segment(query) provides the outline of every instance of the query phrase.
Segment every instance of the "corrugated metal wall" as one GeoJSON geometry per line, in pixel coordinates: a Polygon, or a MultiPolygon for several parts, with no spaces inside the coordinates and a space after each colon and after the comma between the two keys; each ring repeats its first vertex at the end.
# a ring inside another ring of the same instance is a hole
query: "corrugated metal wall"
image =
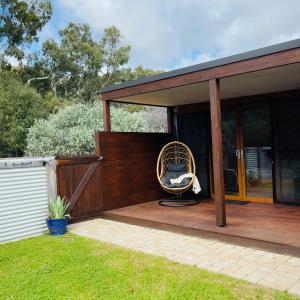
{"type": "Polygon", "coordinates": [[[25,166],[19,161],[15,166],[11,164],[8,168],[3,167],[3,161],[1,162],[2,166],[0,168],[0,242],[4,242],[40,234],[47,230],[45,220],[47,216],[48,206],[48,177],[47,166],[45,162],[35,162],[30,164],[27,159],[25,166]]]}

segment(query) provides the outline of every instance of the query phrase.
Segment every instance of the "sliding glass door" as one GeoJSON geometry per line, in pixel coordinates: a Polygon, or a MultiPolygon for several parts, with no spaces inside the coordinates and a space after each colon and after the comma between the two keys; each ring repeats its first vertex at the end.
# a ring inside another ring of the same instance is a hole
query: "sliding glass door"
{"type": "Polygon", "coordinates": [[[242,123],[243,159],[244,167],[245,197],[249,200],[255,200],[258,198],[265,201],[260,202],[268,202],[272,201],[273,194],[272,177],[272,164],[271,133],[271,119],[270,110],[267,108],[253,108],[242,111],[242,123]]]}
{"type": "Polygon", "coordinates": [[[225,194],[233,198],[240,199],[240,160],[239,153],[240,153],[238,125],[237,112],[233,111],[222,113],[222,125],[223,147],[224,176],[224,182],[225,194]]]}
{"type": "MultiPolygon", "coordinates": [[[[261,104],[253,106],[234,108],[222,111],[223,156],[224,164],[224,176],[225,198],[235,200],[244,200],[254,202],[272,203],[273,199],[278,202],[300,204],[300,102],[281,99],[277,103],[275,99],[270,106],[261,104]],[[273,198],[273,190],[277,193],[273,198]],[[272,119],[271,113],[272,106],[272,119]]],[[[210,152],[210,123],[208,111],[179,115],[179,138],[191,148],[196,160],[197,173],[202,189],[201,195],[208,196],[213,193],[211,157],[210,152]]]]}
{"type": "Polygon", "coordinates": [[[278,202],[289,203],[295,203],[300,204],[300,140],[299,136],[300,130],[300,103],[297,101],[281,101],[277,106],[275,116],[276,135],[275,136],[275,158],[276,180],[276,199],[278,202]]]}
{"type": "Polygon", "coordinates": [[[224,180],[226,199],[239,200],[246,200],[256,202],[272,202],[273,193],[272,180],[272,161],[271,138],[271,122],[270,111],[268,107],[254,107],[252,108],[240,109],[222,113],[222,120],[223,146],[224,174],[224,180]]]}

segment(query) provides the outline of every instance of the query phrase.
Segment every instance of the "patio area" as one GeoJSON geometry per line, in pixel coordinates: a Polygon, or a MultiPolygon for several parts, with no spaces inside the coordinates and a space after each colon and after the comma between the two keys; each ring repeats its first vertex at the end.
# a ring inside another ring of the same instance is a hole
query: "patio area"
{"type": "Polygon", "coordinates": [[[217,227],[215,224],[215,207],[213,201],[209,199],[202,201],[199,205],[184,207],[165,207],[159,206],[157,201],[154,201],[111,210],[103,213],[103,217],[110,219],[129,223],[139,225],[170,230],[187,234],[218,239],[224,241],[236,244],[266,249],[280,253],[288,253],[293,255],[300,256],[300,239],[299,230],[300,210],[300,206],[293,206],[274,204],[264,204],[250,203],[243,205],[226,204],[226,211],[228,222],[226,227],[217,227]]]}

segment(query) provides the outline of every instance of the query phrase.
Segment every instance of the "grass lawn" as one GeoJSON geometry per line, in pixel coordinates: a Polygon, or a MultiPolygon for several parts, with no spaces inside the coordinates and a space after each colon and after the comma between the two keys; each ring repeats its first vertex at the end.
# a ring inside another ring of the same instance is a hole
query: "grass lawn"
{"type": "Polygon", "coordinates": [[[162,258],[151,256],[83,238],[75,235],[68,234],[62,237],[43,236],[0,245],[0,299],[150,299],[284,299],[295,299],[286,293],[263,288],[230,277],[207,272],[191,266],[177,264],[162,258]]]}

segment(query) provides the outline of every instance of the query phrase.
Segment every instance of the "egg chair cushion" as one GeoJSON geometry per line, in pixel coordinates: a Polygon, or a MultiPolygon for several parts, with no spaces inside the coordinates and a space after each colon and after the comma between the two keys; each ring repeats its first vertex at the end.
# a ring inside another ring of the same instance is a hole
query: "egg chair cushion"
{"type": "Polygon", "coordinates": [[[185,172],[186,167],[185,164],[175,164],[169,163],[167,167],[167,170],[165,171],[170,172],[185,172]]]}
{"type": "Polygon", "coordinates": [[[192,179],[193,178],[185,178],[179,183],[177,183],[171,184],[170,180],[172,179],[176,179],[182,175],[186,174],[186,172],[171,171],[167,171],[163,177],[161,179],[162,182],[166,187],[171,188],[181,188],[189,185],[189,184],[192,179]]]}

